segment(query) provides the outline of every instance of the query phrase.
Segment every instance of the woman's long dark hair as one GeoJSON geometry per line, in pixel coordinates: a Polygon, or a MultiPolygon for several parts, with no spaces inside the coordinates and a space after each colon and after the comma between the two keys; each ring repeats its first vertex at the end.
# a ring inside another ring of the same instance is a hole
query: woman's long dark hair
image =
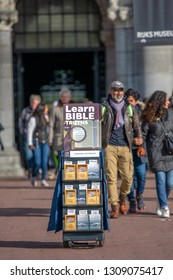
{"type": "Polygon", "coordinates": [[[167,93],[166,93],[162,91],[155,91],[149,99],[146,104],[146,106],[142,113],[141,118],[144,123],[151,123],[155,121],[159,118],[164,118],[166,113],[165,110],[164,106],[166,99],[167,93]]]}
{"type": "Polygon", "coordinates": [[[36,117],[39,121],[44,122],[46,122],[44,114],[45,109],[46,105],[44,102],[42,102],[38,104],[32,116],[36,117]]]}

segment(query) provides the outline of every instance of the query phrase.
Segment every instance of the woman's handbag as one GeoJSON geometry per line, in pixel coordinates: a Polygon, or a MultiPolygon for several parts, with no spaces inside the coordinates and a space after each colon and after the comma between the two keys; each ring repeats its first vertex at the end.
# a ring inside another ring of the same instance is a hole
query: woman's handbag
{"type": "Polygon", "coordinates": [[[162,127],[163,130],[165,134],[164,144],[165,148],[165,151],[167,155],[173,155],[173,136],[169,136],[167,131],[165,129],[161,121],[160,120],[159,118],[159,122],[162,127]]]}

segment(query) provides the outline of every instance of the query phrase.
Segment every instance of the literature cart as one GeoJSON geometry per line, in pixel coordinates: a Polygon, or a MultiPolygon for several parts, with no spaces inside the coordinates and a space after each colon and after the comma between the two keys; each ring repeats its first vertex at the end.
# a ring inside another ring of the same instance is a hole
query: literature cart
{"type": "Polygon", "coordinates": [[[62,212],[63,224],[63,243],[66,248],[69,244],[69,242],[95,240],[102,247],[104,243],[103,204],[103,167],[101,157],[101,117],[100,104],[93,103],[91,104],[72,104],[64,105],[64,155],[62,165],[62,202],[63,208],[62,212]]]}
{"type": "Polygon", "coordinates": [[[102,153],[96,149],[92,151],[78,151],[77,153],[73,152],[71,157],[63,157],[62,162],[62,203],[63,233],[63,241],[64,247],[69,247],[70,242],[76,243],[74,242],[87,241],[85,242],[94,241],[100,246],[104,246],[104,222],[103,224],[104,216],[103,200],[104,196],[103,179],[102,153]]]}
{"type": "Polygon", "coordinates": [[[75,104],[73,103],[64,105],[64,128],[63,149],[59,154],[59,161],[58,176],[54,192],[51,209],[48,227],[48,231],[53,230],[56,232],[62,230],[63,240],[64,247],[68,247],[73,243],[90,243],[91,240],[95,245],[104,246],[104,231],[109,230],[108,217],[108,207],[107,198],[106,177],[104,171],[104,153],[101,147],[101,111],[100,104],[95,103],[81,104],[75,104]]]}

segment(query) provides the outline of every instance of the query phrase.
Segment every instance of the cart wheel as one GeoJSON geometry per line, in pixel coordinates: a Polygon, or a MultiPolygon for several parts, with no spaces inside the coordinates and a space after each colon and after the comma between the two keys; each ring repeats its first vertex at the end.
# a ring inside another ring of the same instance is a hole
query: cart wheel
{"type": "Polygon", "coordinates": [[[69,248],[70,246],[69,247],[69,242],[67,241],[63,241],[63,244],[64,248],[69,248]]]}
{"type": "Polygon", "coordinates": [[[105,240],[104,238],[103,240],[99,240],[99,246],[102,247],[104,246],[105,240]]]}

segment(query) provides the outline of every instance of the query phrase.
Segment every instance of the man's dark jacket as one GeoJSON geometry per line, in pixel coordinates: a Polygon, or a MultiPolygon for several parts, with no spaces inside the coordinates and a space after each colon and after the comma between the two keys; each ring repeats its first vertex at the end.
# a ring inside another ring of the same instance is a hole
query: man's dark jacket
{"type": "MultiPolygon", "coordinates": [[[[123,110],[124,122],[125,131],[129,146],[130,149],[132,149],[133,138],[138,138],[136,137],[142,138],[142,134],[141,127],[137,111],[136,110],[132,105],[125,102],[125,104],[122,110],[123,110]]],[[[103,113],[102,120],[102,146],[104,150],[109,143],[109,142],[112,130],[115,120],[115,115],[113,110],[109,103],[109,97],[103,101],[102,106],[102,115],[103,113]]]]}

